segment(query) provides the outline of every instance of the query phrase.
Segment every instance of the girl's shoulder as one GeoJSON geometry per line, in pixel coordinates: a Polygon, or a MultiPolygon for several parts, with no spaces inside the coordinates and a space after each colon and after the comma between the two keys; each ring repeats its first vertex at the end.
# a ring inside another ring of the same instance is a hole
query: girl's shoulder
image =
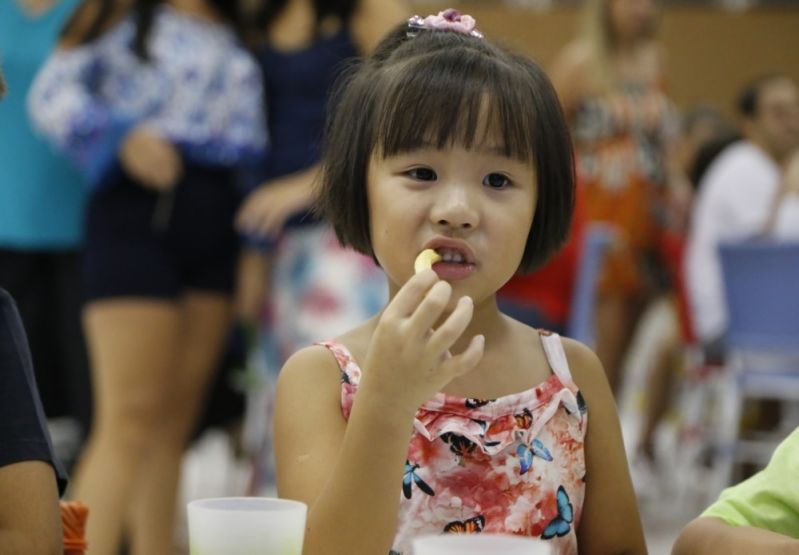
{"type": "Polygon", "coordinates": [[[560,338],[573,380],[579,389],[585,394],[609,387],[605,371],[602,364],[596,354],[586,345],[576,340],[564,337],[560,338]]]}
{"type": "Polygon", "coordinates": [[[335,370],[338,366],[336,358],[332,355],[333,351],[324,344],[315,344],[299,350],[289,357],[284,364],[280,372],[278,381],[297,380],[309,379],[308,383],[316,384],[320,379],[324,381],[325,376],[332,374],[335,378],[335,370]]]}
{"type": "Polygon", "coordinates": [[[605,434],[602,430],[609,426],[618,426],[618,415],[613,392],[609,384],[603,365],[597,356],[589,347],[578,341],[572,339],[562,338],[563,347],[570,369],[573,381],[580,393],[587,408],[590,412],[593,425],[588,427],[588,435],[605,434]]]}
{"type": "Polygon", "coordinates": [[[275,396],[278,407],[293,414],[315,415],[314,417],[328,418],[340,412],[339,390],[340,374],[336,358],[332,355],[330,350],[320,345],[314,345],[302,349],[293,354],[284,364],[278,376],[275,396]],[[312,407],[309,411],[306,407],[312,407]]]}
{"type": "Polygon", "coordinates": [[[315,380],[311,383],[320,388],[326,387],[333,383],[339,384],[341,372],[345,372],[348,367],[357,366],[357,361],[365,358],[373,328],[368,322],[328,341],[323,341],[299,350],[287,360],[280,374],[281,378],[287,373],[291,379],[306,380],[315,380]]]}

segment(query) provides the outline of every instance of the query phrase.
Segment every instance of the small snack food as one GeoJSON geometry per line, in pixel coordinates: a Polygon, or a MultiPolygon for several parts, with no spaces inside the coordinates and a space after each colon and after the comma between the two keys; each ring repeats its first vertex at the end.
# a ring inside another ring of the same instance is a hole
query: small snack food
{"type": "Polygon", "coordinates": [[[417,274],[422,271],[431,268],[434,263],[438,262],[443,259],[434,249],[425,249],[416,257],[414,264],[414,273],[417,274]]]}

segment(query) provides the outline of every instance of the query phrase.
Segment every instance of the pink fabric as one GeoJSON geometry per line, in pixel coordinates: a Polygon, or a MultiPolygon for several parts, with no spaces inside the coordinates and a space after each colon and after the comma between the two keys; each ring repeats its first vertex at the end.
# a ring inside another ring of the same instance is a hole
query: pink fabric
{"type": "MultiPolygon", "coordinates": [[[[466,399],[439,393],[418,410],[408,451],[405,478],[399,492],[401,502],[397,532],[392,553],[410,554],[410,540],[417,535],[448,532],[501,533],[543,538],[552,542],[554,553],[577,554],[576,533],[583,505],[585,468],[584,445],[587,422],[587,410],[571,377],[559,336],[541,331],[540,335],[553,374],[535,388],[493,400],[466,399]]],[[[342,373],[341,403],[344,417],[348,420],[361,377],[361,370],[345,346],[332,342],[322,342],[336,357],[342,373]]]]}
{"type": "Polygon", "coordinates": [[[412,16],[409,20],[409,27],[413,28],[456,32],[461,34],[470,35],[477,38],[481,38],[484,36],[475,28],[476,24],[475,19],[469,15],[461,14],[456,9],[448,9],[438,13],[437,15],[430,15],[424,18],[417,15],[412,16]]]}

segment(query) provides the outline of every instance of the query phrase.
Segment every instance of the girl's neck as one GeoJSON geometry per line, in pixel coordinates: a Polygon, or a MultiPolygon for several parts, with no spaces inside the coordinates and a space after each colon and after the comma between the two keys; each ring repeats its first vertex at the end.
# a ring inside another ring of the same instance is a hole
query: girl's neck
{"type": "Polygon", "coordinates": [[[217,22],[221,20],[220,15],[216,9],[203,0],[168,0],[168,4],[177,10],[187,15],[208,21],[217,22]]]}
{"type": "Polygon", "coordinates": [[[507,331],[508,321],[499,310],[497,305],[496,298],[493,296],[474,306],[474,311],[472,319],[468,327],[450,350],[454,353],[461,352],[466,349],[473,337],[477,335],[484,335],[487,345],[498,345],[502,343],[501,339],[506,336],[507,331]]]}

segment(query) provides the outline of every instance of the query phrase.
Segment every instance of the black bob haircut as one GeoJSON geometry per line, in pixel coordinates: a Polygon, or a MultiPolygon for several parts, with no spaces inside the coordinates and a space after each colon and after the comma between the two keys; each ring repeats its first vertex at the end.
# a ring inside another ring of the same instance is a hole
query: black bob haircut
{"type": "Polygon", "coordinates": [[[423,30],[413,37],[407,35],[408,26],[403,24],[394,29],[380,44],[373,55],[344,73],[333,94],[323,150],[323,168],[316,210],[331,222],[341,244],[375,258],[372,247],[366,181],[371,156],[388,157],[429,145],[442,149],[455,144],[471,149],[498,135],[505,143],[498,145],[508,157],[533,164],[537,180],[538,200],[519,271],[533,271],[563,244],[569,232],[574,204],[574,157],[569,131],[553,86],[541,68],[526,57],[512,53],[486,40],[454,32],[423,30]]]}

